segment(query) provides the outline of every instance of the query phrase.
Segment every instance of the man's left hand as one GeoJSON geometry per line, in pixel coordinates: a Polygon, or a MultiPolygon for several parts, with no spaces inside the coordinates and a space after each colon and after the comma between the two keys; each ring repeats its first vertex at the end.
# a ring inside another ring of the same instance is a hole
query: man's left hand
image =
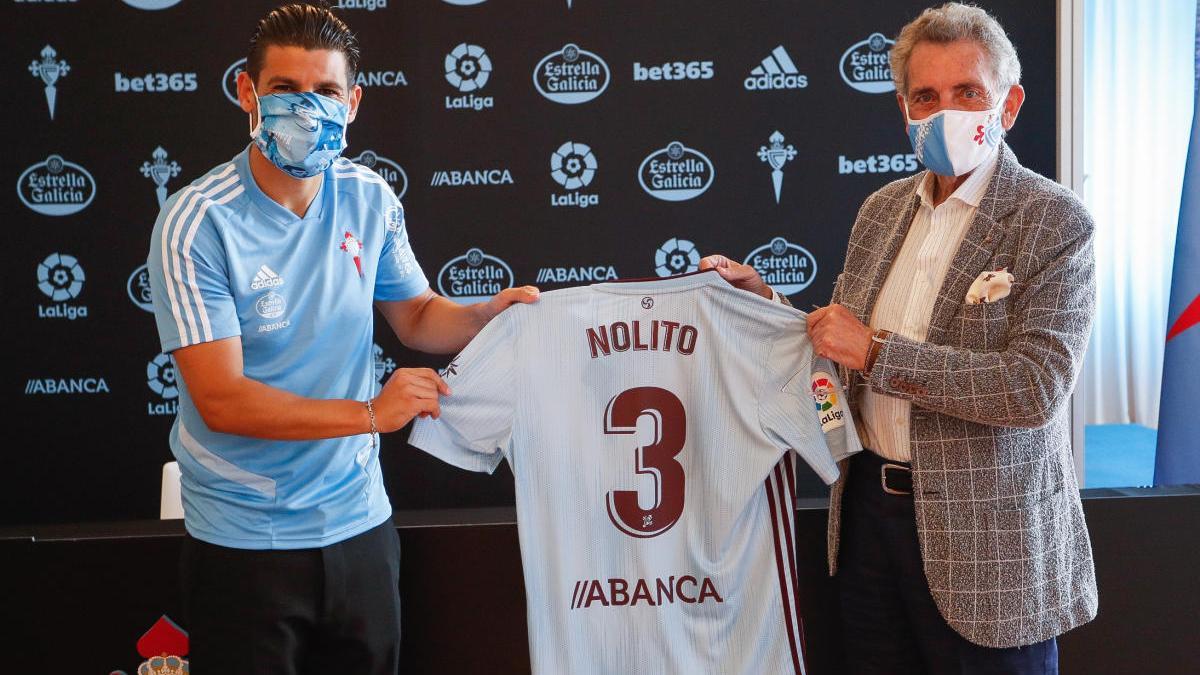
{"type": "Polygon", "coordinates": [[[537,300],[540,292],[536,286],[522,286],[503,290],[481,306],[485,322],[489,321],[505,309],[515,304],[524,304],[531,303],[537,300]]]}
{"type": "Polygon", "coordinates": [[[828,358],[838,364],[854,370],[862,370],[865,366],[866,355],[871,342],[872,330],[858,320],[856,316],[843,306],[835,304],[812,311],[807,316],[808,335],[818,356],[828,358]]]}

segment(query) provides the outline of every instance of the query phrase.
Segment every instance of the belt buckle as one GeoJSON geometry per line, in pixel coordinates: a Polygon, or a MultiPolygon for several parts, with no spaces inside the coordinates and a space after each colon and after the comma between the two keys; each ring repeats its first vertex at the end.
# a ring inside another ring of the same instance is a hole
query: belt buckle
{"type": "Polygon", "coordinates": [[[887,470],[892,469],[911,473],[911,468],[897,464],[890,463],[886,463],[881,466],[881,486],[885,494],[901,496],[912,495],[911,491],[896,490],[889,487],[887,479],[887,470]]]}

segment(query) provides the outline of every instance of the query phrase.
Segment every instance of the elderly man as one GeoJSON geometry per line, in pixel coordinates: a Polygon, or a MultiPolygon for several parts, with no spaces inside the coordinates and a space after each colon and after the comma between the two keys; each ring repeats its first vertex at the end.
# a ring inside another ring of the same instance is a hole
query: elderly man
{"type": "MultiPolygon", "coordinates": [[[[1098,602],[1091,551],[1071,458],[1068,402],[1086,347],[1095,294],[1091,218],[1073,193],[1022,167],[1002,137],[1014,124],[1024,99],[1017,56],[1002,27],[981,8],[952,3],[926,11],[902,30],[890,55],[898,102],[909,137],[927,171],[889,184],[869,197],[858,214],[831,305],[811,312],[807,328],[818,352],[842,366],[864,445],[871,450],[854,457],[830,496],[829,563],[838,580],[849,673],[1057,673],[1056,636],[1095,617],[1098,602]]],[[[772,296],[754,270],[715,255],[702,262],[739,287],[772,296]]]]}

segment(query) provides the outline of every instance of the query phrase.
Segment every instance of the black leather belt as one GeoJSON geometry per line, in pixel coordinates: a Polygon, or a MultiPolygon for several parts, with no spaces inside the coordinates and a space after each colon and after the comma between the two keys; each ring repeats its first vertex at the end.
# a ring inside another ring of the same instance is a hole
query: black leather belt
{"type": "Polygon", "coordinates": [[[889,495],[902,496],[911,496],[913,492],[913,485],[911,464],[886,459],[869,450],[865,450],[855,455],[852,461],[858,474],[865,477],[878,475],[882,491],[889,495]]]}

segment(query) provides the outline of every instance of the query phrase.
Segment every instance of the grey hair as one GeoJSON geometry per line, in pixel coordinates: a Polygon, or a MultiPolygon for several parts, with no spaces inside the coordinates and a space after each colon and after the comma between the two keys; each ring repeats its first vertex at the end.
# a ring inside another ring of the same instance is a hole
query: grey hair
{"type": "Polygon", "coordinates": [[[976,6],[950,2],[936,8],[928,8],[918,17],[903,27],[890,53],[892,76],[896,90],[907,100],[908,94],[908,61],[915,46],[922,42],[945,44],[968,39],[979,44],[987,55],[990,63],[992,93],[1003,93],[1010,87],[1020,82],[1021,66],[1015,49],[999,22],[984,10],[976,6]]]}

